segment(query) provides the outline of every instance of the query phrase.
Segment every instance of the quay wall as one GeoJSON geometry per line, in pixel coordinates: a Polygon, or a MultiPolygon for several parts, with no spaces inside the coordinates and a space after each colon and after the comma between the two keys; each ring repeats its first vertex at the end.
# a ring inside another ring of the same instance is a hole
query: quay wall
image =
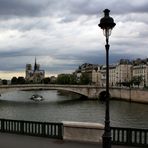
{"type": "Polygon", "coordinates": [[[146,104],[148,103],[148,90],[140,89],[110,89],[111,97],[116,99],[119,100],[125,100],[131,102],[147,103],[146,104]]]}

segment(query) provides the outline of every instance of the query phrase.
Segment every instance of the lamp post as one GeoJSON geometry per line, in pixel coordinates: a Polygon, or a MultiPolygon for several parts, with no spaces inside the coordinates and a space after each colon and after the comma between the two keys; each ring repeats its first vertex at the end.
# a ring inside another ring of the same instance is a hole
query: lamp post
{"type": "Polygon", "coordinates": [[[103,143],[103,148],[111,148],[111,136],[110,125],[110,121],[109,104],[109,46],[110,48],[109,41],[109,36],[111,35],[111,31],[116,24],[114,22],[113,17],[112,19],[109,15],[110,10],[106,9],[104,11],[104,17],[100,19],[100,24],[98,24],[99,28],[100,26],[102,30],[103,29],[104,36],[106,37],[106,43],[105,47],[106,51],[106,102],[105,119],[105,128],[104,133],[102,137],[103,143]]]}

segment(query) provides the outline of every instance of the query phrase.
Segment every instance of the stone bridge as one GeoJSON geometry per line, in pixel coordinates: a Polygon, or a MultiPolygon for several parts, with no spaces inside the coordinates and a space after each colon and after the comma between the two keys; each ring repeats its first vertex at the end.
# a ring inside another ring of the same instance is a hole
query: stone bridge
{"type": "MultiPolygon", "coordinates": [[[[24,90],[61,90],[73,92],[87,97],[90,99],[96,99],[103,97],[105,92],[105,87],[100,87],[92,85],[64,85],[46,84],[26,84],[24,85],[0,85],[0,94],[11,91],[24,90]]],[[[129,101],[134,101],[144,103],[148,103],[148,90],[140,89],[119,88],[110,88],[109,90],[110,96],[111,98],[122,99],[129,101]]]]}
{"type": "Polygon", "coordinates": [[[105,91],[105,88],[98,87],[90,85],[64,85],[48,84],[26,84],[24,85],[0,85],[0,94],[11,91],[26,90],[61,90],[73,92],[87,97],[90,98],[98,98],[98,97],[100,93],[100,92],[105,91]]]}

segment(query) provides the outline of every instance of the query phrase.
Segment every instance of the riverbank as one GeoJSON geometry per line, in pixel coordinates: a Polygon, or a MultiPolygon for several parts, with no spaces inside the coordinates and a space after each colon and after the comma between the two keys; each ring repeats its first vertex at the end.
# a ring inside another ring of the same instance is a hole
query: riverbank
{"type": "Polygon", "coordinates": [[[118,100],[122,100],[130,102],[142,103],[143,104],[148,104],[148,90],[146,89],[141,89],[135,88],[131,89],[127,88],[121,88],[123,89],[119,88],[120,89],[114,88],[116,89],[112,88],[110,90],[111,97],[114,99],[118,100]]]}

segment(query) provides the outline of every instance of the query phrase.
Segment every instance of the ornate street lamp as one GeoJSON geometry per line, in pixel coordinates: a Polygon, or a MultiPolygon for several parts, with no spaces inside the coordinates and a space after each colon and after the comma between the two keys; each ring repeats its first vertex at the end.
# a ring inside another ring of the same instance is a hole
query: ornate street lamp
{"type": "Polygon", "coordinates": [[[111,148],[111,138],[110,121],[109,104],[109,46],[110,48],[109,41],[109,36],[111,35],[111,31],[116,24],[114,22],[113,17],[112,19],[109,15],[110,10],[106,9],[104,11],[104,17],[100,19],[100,24],[98,24],[99,28],[100,26],[102,30],[103,29],[104,36],[106,37],[106,43],[105,47],[106,51],[106,102],[105,119],[105,128],[104,133],[102,137],[103,143],[103,148],[111,148]]]}

